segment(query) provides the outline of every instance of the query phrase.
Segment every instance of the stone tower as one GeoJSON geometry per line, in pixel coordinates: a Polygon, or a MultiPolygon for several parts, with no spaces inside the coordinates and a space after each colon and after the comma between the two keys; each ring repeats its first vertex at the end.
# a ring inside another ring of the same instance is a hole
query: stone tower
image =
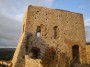
{"type": "Polygon", "coordinates": [[[13,62],[13,67],[59,67],[60,62],[61,63],[60,59],[61,61],[60,57],[62,54],[63,52],[63,56],[66,56],[71,60],[76,63],[78,62],[82,63],[86,63],[86,50],[85,46],[86,44],[85,37],[84,24],[83,19],[83,15],[78,13],[71,12],[63,10],[55,9],[51,9],[43,7],[36,6],[32,6],[30,5],[27,10],[25,14],[23,24],[21,37],[16,49],[12,62],[13,62]],[[47,53],[50,52],[50,50],[47,51],[47,48],[50,49],[52,48],[53,50],[52,49],[51,53],[49,53],[50,57],[49,59],[51,59],[50,63],[48,62],[50,64],[46,64],[46,66],[42,65],[41,61],[42,62],[45,63],[45,61],[43,62],[42,58],[45,58],[45,53],[47,53]],[[55,54],[52,54],[53,53],[55,54]]]}

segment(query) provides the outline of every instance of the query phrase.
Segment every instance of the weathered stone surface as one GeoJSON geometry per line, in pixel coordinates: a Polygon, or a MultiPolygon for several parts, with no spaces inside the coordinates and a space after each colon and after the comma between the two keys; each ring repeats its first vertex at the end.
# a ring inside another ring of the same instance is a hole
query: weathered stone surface
{"type": "Polygon", "coordinates": [[[76,58],[78,58],[78,62],[82,63],[86,63],[87,62],[86,51],[86,46],[85,33],[83,19],[83,15],[78,13],[71,12],[63,10],[59,10],[51,9],[43,7],[31,6],[31,4],[28,8],[24,18],[22,32],[20,40],[17,46],[17,48],[14,55],[12,62],[13,62],[13,67],[60,67],[60,65],[62,65],[61,67],[65,67],[71,63],[75,62],[76,58]],[[48,59],[46,56],[47,60],[46,59],[45,61],[47,62],[43,62],[43,58],[47,55],[44,55],[46,52],[49,58],[50,61],[48,65],[47,61],[48,59]],[[47,52],[46,49],[49,48],[47,49],[51,48],[52,46],[56,53],[53,57],[53,51],[49,50],[52,51],[49,53],[49,51],[47,52]],[[42,64],[43,63],[41,62],[46,63],[46,65],[42,64]],[[79,55],[76,55],[77,54],[79,55]],[[73,56],[74,55],[76,56],[73,56]],[[51,58],[52,57],[54,58],[51,58]]]}
{"type": "Polygon", "coordinates": [[[86,47],[87,59],[87,63],[90,64],[90,45],[87,45],[86,47]]]}

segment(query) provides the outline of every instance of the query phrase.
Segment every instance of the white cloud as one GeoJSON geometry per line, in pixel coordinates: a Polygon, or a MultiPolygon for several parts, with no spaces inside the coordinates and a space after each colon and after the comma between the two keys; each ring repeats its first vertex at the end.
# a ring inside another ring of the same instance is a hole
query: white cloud
{"type": "Polygon", "coordinates": [[[0,14],[0,48],[3,47],[5,48],[5,46],[8,47],[16,47],[17,43],[18,42],[21,30],[21,23],[12,19],[6,17],[0,14]]]}
{"type": "Polygon", "coordinates": [[[41,6],[48,7],[52,7],[54,0],[25,0],[27,1],[23,0],[21,1],[15,0],[17,1],[10,0],[6,1],[8,0],[3,0],[1,1],[0,2],[0,13],[4,15],[5,15],[5,16],[18,21],[22,21],[23,19],[24,14],[27,6],[30,5],[41,6]],[[14,3],[15,2],[17,3],[14,3]]]}
{"type": "Polygon", "coordinates": [[[86,38],[86,42],[90,42],[90,17],[86,19],[85,20],[85,28],[86,38]]]}
{"type": "Polygon", "coordinates": [[[87,18],[85,21],[85,26],[90,26],[90,18],[87,18]]]}
{"type": "Polygon", "coordinates": [[[1,14],[7,17],[18,21],[22,21],[23,20],[23,16],[25,11],[25,7],[28,5],[21,3],[24,1],[22,0],[23,1],[13,0],[7,0],[9,1],[5,0],[1,0],[0,3],[0,14],[1,14]]]}
{"type": "Polygon", "coordinates": [[[5,0],[0,0],[0,49],[2,47],[3,48],[12,47],[16,47],[17,44],[20,36],[21,30],[21,21],[23,20],[24,8],[21,4],[19,5],[20,4],[16,5],[14,4],[18,3],[18,1],[15,3],[14,1],[16,0],[7,0],[9,1],[5,0]]]}
{"type": "Polygon", "coordinates": [[[86,26],[85,28],[86,38],[86,42],[90,42],[90,26],[86,26]]]}
{"type": "Polygon", "coordinates": [[[85,8],[85,5],[82,5],[82,4],[77,7],[79,8],[85,8]]]}
{"type": "Polygon", "coordinates": [[[89,18],[84,21],[86,22],[90,22],[90,18],[89,18]]]}

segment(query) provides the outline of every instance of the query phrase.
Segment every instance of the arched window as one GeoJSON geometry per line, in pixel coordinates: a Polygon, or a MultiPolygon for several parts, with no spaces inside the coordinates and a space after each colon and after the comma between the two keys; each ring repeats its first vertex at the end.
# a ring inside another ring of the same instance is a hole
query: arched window
{"type": "Polygon", "coordinates": [[[72,45],[72,55],[74,63],[78,63],[79,61],[79,46],[78,45],[74,45],[73,47],[72,45]]]}
{"type": "Polygon", "coordinates": [[[58,26],[54,26],[53,31],[54,29],[54,37],[56,40],[58,33],[58,26]]]}
{"type": "Polygon", "coordinates": [[[37,26],[37,30],[36,35],[38,37],[40,37],[41,31],[41,27],[39,26],[37,26]]]}

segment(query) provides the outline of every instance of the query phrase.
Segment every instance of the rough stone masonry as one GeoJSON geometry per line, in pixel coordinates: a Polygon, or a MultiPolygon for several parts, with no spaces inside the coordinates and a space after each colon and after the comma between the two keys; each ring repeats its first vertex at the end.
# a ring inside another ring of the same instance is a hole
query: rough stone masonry
{"type": "MultiPolygon", "coordinates": [[[[42,7],[29,5],[27,10],[25,14],[23,22],[22,33],[19,41],[14,55],[12,60],[13,66],[14,67],[60,67],[60,65],[64,65],[61,67],[65,67],[66,63],[69,64],[72,62],[75,63],[83,63],[81,64],[87,63],[86,45],[85,34],[84,26],[83,15],[79,13],[76,13],[64,10],[54,9],[53,9],[42,7]]],[[[87,61],[90,62],[90,60],[87,61]]]]}

